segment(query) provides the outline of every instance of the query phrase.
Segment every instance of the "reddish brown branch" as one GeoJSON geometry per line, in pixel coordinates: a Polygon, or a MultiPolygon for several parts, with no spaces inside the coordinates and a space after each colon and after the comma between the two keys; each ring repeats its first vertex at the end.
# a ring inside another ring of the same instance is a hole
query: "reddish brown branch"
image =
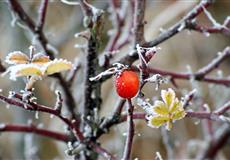
{"type": "Polygon", "coordinates": [[[42,105],[37,104],[32,102],[29,102],[28,104],[22,101],[22,96],[18,94],[13,95],[20,100],[17,100],[13,98],[9,98],[4,96],[0,94],[0,100],[4,102],[15,106],[18,107],[25,109],[25,110],[38,111],[51,114],[59,118],[60,119],[71,129],[78,140],[81,141],[84,139],[83,135],[76,124],[70,120],[64,117],[60,114],[59,110],[51,109],[55,107],[52,107],[52,108],[42,105]]]}
{"type": "Polygon", "coordinates": [[[131,156],[132,147],[133,139],[135,130],[134,126],[135,127],[133,120],[133,114],[134,106],[132,104],[131,99],[128,99],[128,108],[127,121],[128,125],[127,129],[128,127],[126,142],[124,150],[123,157],[122,159],[124,160],[128,160],[131,159],[130,154],[131,156]]]}
{"type": "MultiPolygon", "coordinates": [[[[190,73],[180,73],[168,71],[163,70],[155,68],[148,67],[146,68],[146,72],[157,74],[160,74],[164,76],[169,76],[173,79],[181,79],[188,80],[192,78],[194,78],[194,80],[203,81],[205,82],[219,84],[229,86],[230,84],[230,79],[216,78],[205,77],[206,73],[207,74],[214,69],[223,61],[225,57],[229,56],[229,47],[228,47],[224,50],[228,52],[221,53],[225,56],[219,56],[222,58],[217,57],[217,60],[214,59],[211,63],[204,67],[196,73],[192,74],[190,73]]],[[[134,68],[138,71],[140,70],[138,68],[134,68]]]]}
{"type": "Polygon", "coordinates": [[[216,58],[215,58],[207,65],[200,69],[194,74],[196,78],[202,78],[206,75],[208,74],[213,70],[219,66],[221,62],[222,63],[225,59],[226,60],[227,57],[230,57],[230,47],[226,47],[223,52],[219,52],[216,58]]]}
{"type": "MultiPolygon", "coordinates": [[[[186,22],[195,18],[201,13],[202,13],[204,7],[205,8],[206,8],[212,4],[211,0],[206,0],[208,1],[202,1],[195,7],[189,12],[179,21],[174,25],[165,31],[163,32],[152,41],[148,42],[142,45],[145,47],[152,47],[156,46],[172,37],[178,33],[182,30],[186,28],[183,27],[187,26],[185,24],[186,22]]],[[[126,64],[130,65],[131,64],[138,59],[138,55],[137,52],[135,52],[131,55],[127,55],[121,59],[120,59],[119,63],[126,64]]]]}
{"type": "Polygon", "coordinates": [[[120,100],[116,108],[115,109],[115,110],[111,117],[109,117],[103,121],[100,125],[100,126],[97,131],[96,134],[95,138],[98,138],[103,134],[107,132],[108,132],[109,128],[110,128],[114,125],[118,123],[120,119],[121,113],[125,103],[125,99],[121,99],[123,100],[120,100]]]}
{"type": "Polygon", "coordinates": [[[31,125],[30,126],[15,124],[1,124],[0,128],[0,132],[22,132],[33,133],[46,137],[53,138],[53,139],[61,141],[66,142],[70,141],[70,137],[67,135],[63,133],[55,132],[57,131],[52,131],[36,127],[37,126],[31,125]]]}

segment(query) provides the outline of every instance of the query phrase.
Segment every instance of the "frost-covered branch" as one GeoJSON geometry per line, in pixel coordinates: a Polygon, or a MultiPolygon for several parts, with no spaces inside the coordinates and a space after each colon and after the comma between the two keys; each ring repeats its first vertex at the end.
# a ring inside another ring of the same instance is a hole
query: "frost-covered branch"
{"type": "Polygon", "coordinates": [[[48,0],[42,0],[39,11],[39,16],[37,24],[37,29],[40,33],[43,29],[43,27],[45,23],[45,19],[48,5],[48,0]]]}
{"type": "Polygon", "coordinates": [[[84,137],[83,136],[81,132],[78,127],[78,125],[77,127],[74,120],[73,122],[67,118],[63,117],[60,112],[60,111],[56,109],[52,109],[55,107],[49,107],[42,105],[37,104],[33,102],[27,102],[29,103],[23,102],[26,100],[24,100],[22,95],[15,93],[11,93],[13,94],[9,96],[11,97],[7,97],[1,94],[0,95],[0,101],[4,102],[8,104],[13,105],[17,107],[23,108],[23,109],[31,111],[40,112],[48,113],[55,116],[64,122],[72,131],[76,137],[79,141],[82,141],[84,137]]]}
{"type": "Polygon", "coordinates": [[[223,51],[218,53],[216,58],[215,58],[209,63],[205,66],[197,71],[194,75],[196,79],[201,79],[206,75],[216,68],[225,60],[230,57],[230,47],[228,47],[230,46],[226,47],[223,51]]]}
{"type": "MultiPolygon", "coordinates": [[[[174,36],[178,33],[185,29],[185,25],[186,21],[191,20],[195,18],[201,13],[202,13],[204,8],[206,8],[212,4],[212,1],[210,0],[204,0],[206,1],[202,1],[189,12],[179,21],[168,29],[163,32],[159,35],[153,40],[149,42],[143,43],[145,44],[139,44],[143,47],[150,47],[150,48],[158,45],[162,43],[170,38],[174,36]]],[[[137,51],[132,51],[131,54],[128,54],[120,59],[118,62],[122,64],[132,65],[131,64],[138,59],[138,55],[137,51]]],[[[108,76],[103,79],[103,81],[111,77],[108,76]]],[[[142,14],[144,14],[143,12],[142,14]]]]}

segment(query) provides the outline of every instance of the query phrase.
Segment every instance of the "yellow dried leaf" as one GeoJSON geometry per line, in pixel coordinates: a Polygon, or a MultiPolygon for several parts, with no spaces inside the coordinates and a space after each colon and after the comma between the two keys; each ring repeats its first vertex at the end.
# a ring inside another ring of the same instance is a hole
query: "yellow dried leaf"
{"type": "Polygon", "coordinates": [[[40,65],[42,65],[50,61],[50,60],[49,56],[47,56],[41,53],[39,53],[35,55],[34,56],[32,60],[32,63],[40,65]]]}
{"type": "Polygon", "coordinates": [[[17,51],[9,53],[7,57],[6,58],[5,62],[9,64],[25,64],[29,62],[29,57],[25,54],[20,51],[17,51]]]}
{"type": "Polygon", "coordinates": [[[172,103],[170,107],[169,112],[172,113],[179,109],[180,108],[182,107],[179,107],[183,105],[182,104],[178,99],[179,98],[175,98],[174,102],[172,103]]]}
{"type": "Polygon", "coordinates": [[[168,112],[168,107],[161,101],[155,101],[153,108],[153,111],[158,114],[162,115],[166,115],[170,112],[168,112]]]}
{"type": "Polygon", "coordinates": [[[172,116],[173,121],[174,120],[178,120],[184,118],[186,114],[187,113],[183,110],[177,110],[177,112],[176,110],[172,116]]]}
{"type": "Polygon", "coordinates": [[[153,127],[159,127],[164,124],[168,122],[170,120],[168,116],[153,116],[149,118],[149,125],[153,127]]]}
{"type": "Polygon", "coordinates": [[[170,87],[168,90],[169,91],[163,90],[161,92],[161,96],[163,100],[166,104],[168,106],[170,106],[173,102],[175,98],[175,94],[174,89],[173,91],[170,87]]]}
{"type": "Polygon", "coordinates": [[[11,71],[11,75],[16,77],[27,76],[40,76],[38,77],[42,76],[42,70],[38,67],[34,65],[28,64],[21,66],[19,65],[14,67],[18,67],[19,68],[14,68],[16,69],[11,71]]]}
{"type": "Polygon", "coordinates": [[[49,75],[63,71],[64,71],[68,70],[72,68],[72,63],[67,61],[68,60],[59,59],[55,59],[55,60],[48,62],[46,66],[45,74],[48,75],[49,75]]]}

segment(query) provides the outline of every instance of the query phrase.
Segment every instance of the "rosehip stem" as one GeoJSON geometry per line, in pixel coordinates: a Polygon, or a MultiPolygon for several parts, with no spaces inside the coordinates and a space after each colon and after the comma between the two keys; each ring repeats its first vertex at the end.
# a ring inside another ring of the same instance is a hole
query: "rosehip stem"
{"type": "Polygon", "coordinates": [[[124,152],[122,160],[128,160],[130,159],[130,155],[131,153],[133,140],[134,134],[134,128],[133,115],[134,105],[133,107],[131,99],[127,99],[128,103],[128,115],[127,117],[128,129],[126,141],[124,152]]]}

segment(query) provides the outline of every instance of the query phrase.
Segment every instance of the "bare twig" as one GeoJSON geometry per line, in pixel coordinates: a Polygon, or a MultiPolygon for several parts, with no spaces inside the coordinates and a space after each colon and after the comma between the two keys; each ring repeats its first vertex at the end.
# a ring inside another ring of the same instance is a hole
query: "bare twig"
{"type": "Polygon", "coordinates": [[[131,157],[132,146],[134,134],[135,129],[134,128],[133,115],[134,106],[132,104],[131,99],[128,99],[129,106],[128,109],[127,121],[128,125],[128,129],[126,141],[124,151],[122,160],[123,158],[123,160],[127,160],[131,159],[130,155],[131,157]]]}
{"type": "MultiPolygon", "coordinates": [[[[184,29],[186,21],[192,20],[193,19],[199,15],[203,10],[203,8],[207,8],[212,3],[211,0],[205,0],[207,1],[202,1],[193,9],[184,16],[181,20],[171,27],[163,32],[152,41],[146,43],[141,46],[146,47],[152,47],[156,46],[172,37],[184,29]]],[[[129,65],[133,63],[134,61],[138,59],[138,55],[137,52],[133,52],[133,54],[129,55],[127,55],[119,60],[119,62],[123,64],[127,64],[129,65]]]]}
{"type": "Polygon", "coordinates": [[[42,31],[43,29],[43,27],[45,23],[45,19],[48,5],[48,0],[42,0],[39,11],[39,16],[37,24],[37,29],[38,31],[42,31]]]}
{"type": "MultiPolygon", "coordinates": [[[[116,29],[115,33],[110,39],[105,49],[106,53],[107,51],[109,56],[111,51],[112,52],[113,51],[120,36],[122,31],[122,29],[124,25],[124,18],[126,18],[121,16],[121,10],[119,13],[118,8],[119,10],[118,5],[118,1],[114,0],[110,0],[110,5],[112,9],[112,11],[114,18],[113,16],[114,28],[116,29]]],[[[125,3],[127,2],[122,2],[125,3]]]]}
{"type": "Polygon", "coordinates": [[[70,141],[70,137],[67,135],[63,133],[60,133],[56,131],[52,131],[40,128],[37,127],[33,125],[27,126],[28,125],[11,124],[0,124],[0,132],[22,132],[33,133],[43,136],[55,139],[56,140],[57,140],[61,141],[66,142],[70,141]]]}
{"type": "Polygon", "coordinates": [[[223,52],[219,52],[216,58],[214,58],[209,64],[204,67],[198,70],[194,75],[195,77],[200,79],[201,77],[201,79],[206,75],[216,68],[217,68],[219,64],[223,62],[225,60],[226,60],[227,57],[230,57],[230,47],[226,47],[223,52]]]}
{"type": "Polygon", "coordinates": [[[96,133],[95,137],[98,138],[104,133],[108,132],[109,128],[111,128],[111,127],[119,122],[121,113],[125,103],[125,99],[121,99],[118,104],[112,116],[107,118],[108,119],[105,119],[100,125],[100,129],[99,127],[96,133]]]}
{"type": "Polygon", "coordinates": [[[144,23],[145,7],[145,0],[135,0],[135,1],[134,5],[135,3],[134,19],[134,47],[136,47],[136,44],[141,44],[141,45],[145,42],[144,37],[144,23]]]}
{"type": "Polygon", "coordinates": [[[51,114],[57,117],[65,123],[72,131],[76,137],[79,141],[83,141],[84,138],[83,135],[79,129],[77,125],[70,120],[62,116],[58,110],[54,109],[51,108],[46,106],[37,104],[33,102],[31,102],[27,103],[23,102],[23,98],[22,96],[18,94],[14,94],[13,96],[18,99],[19,100],[17,100],[13,98],[6,97],[0,94],[0,100],[6,103],[13,105],[17,107],[24,108],[22,109],[33,111],[37,111],[51,114]]]}

